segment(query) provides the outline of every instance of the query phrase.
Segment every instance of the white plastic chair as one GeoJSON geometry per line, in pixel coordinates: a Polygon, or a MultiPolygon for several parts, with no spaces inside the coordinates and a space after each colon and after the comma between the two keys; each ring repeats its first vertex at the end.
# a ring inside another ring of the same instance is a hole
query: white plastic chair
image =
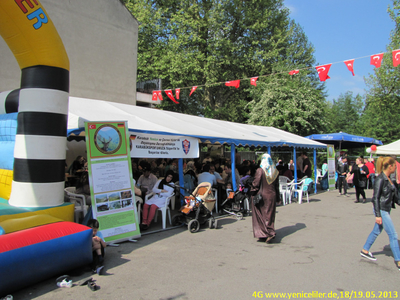
{"type": "Polygon", "coordinates": [[[135,195],[135,200],[137,204],[137,209],[138,221],[137,220],[138,224],[141,220],[141,212],[143,203],[143,199],[139,196],[135,195]]]}
{"type": "MultiPolygon", "coordinates": [[[[166,214],[168,213],[169,220],[170,226],[171,224],[171,216],[169,207],[169,203],[172,197],[176,194],[172,193],[168,198],[166,198],[164,207],[158,208],[157,212],[161,211],[162,215],[162,228],[165,229],[166,229],[166,214]]],[[[153,192],[148,194],[145,197],[145,203],[153,196],[156,194],[153,192]]],[[[158,213],[156,213],[154,220],[156,223],[157,221],[157,217],[158,213]]]]}
{"type": "Polygon", "coordinates": [[[321,169],[317,169],[317,181],[315,182],[318,182],[320,178],[321,178],[325,177],[322,175],[322,170],[321,169]]]}
{"type": "Polygon", "coordinates": [[[293,180],[287,183],[287,187],[286,194],[287,203],[291,204],[292,196],[292,191],[295,184],[295,180],[293,178],[293,180]]]}
{"type": "Polygon", "coordinates": [[[296,193],[297,193],[298,197],[298,203],[301,204],[303,195],[306,195],[307,197],[307,201],[309,204],[308,186],[310,184],[306,184],[305,181],[309,178],[304,178],[298,183],[293,183],[292,187],[292,191],[291,194],[296,193]]]}
{"type": "Polygon", "coordinates": [[[289,180],[289,178],[285,176],[279,176],[279,187],[280,197],[281,195],[283,205],[286,205],[287,192],[289,192],[288,184],[289,180]]]}
{"type": "Polygon", "coordinates": [[[87,212],[86,198],[85,195],[75,193],[76,189],[76,187],[68,187],[64,189],[67,199],[68,197],[69,202],[73,203],[75,208],[74,207],[75,217],[75,222],[79,222],[79,215],[82,214],[82,220],[83,220],[87,212]]]}

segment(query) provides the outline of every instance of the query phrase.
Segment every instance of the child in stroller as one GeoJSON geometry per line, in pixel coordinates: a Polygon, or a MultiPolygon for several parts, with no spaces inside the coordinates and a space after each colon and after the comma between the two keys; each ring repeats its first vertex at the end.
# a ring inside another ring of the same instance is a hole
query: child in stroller
{"type": "Polygon", "coordinates": [[[229,191],[227,188],[227,198],[222,204],[222,211],[229,214],[234,215],[239,221],[246,215],[250,214],[250,192],[254,178],[250,174],[246,174],[242,179],[241,177],[239,189],[237,192],[229,191]]]}
{"type": "Polygon", "coordinates": [[[179,214],[174,216],[172,220],[172,225],[177,226],[183,223],[188,225],[188,230],[192,233],[197,232],[200,228],[200,224],[204,224],[205,222],[209,221],[209,227],[212,228],[217,226],[217,222],[212,215],[212,211],[215,205],[215,201],[216,201],[211,189],[211,184],[207,182],[204,182],[199,184],[193,192],[191,196],[185,196],[185,205],[181,207],[179,214]]]}

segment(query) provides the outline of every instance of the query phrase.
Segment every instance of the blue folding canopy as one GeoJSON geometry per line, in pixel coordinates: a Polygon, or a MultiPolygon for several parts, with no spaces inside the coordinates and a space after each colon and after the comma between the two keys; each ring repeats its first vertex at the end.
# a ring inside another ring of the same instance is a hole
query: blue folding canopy
{"type": "Polygon", "coordinates": [[[366,146],[377,145],[384,145],[381,141],[374,138],[353,135],[343,132],[338,132],[340,133],[318,134],[306,136],[306,138],[327,144],[333,144],[337,148],[342,149],[357,148],[366,146]]]}

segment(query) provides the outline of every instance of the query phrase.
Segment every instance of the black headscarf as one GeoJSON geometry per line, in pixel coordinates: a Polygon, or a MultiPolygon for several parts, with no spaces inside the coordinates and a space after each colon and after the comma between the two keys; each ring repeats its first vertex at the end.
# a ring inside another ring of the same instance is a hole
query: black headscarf
{"type": "Polygon", "coordinates": [[[174,177],[175,173],[171,170],[168,170],[165,175],[164,179],[161,180],[158,186],[158,189],[163,189],[164,185],[167,185],[171,187],[174,187],[174,185],[172,181],[174,179],[172,178],[170,182],[167,182],[166,179],[168,176],[168,175],[172,175],[172,177],[174,177]]]}

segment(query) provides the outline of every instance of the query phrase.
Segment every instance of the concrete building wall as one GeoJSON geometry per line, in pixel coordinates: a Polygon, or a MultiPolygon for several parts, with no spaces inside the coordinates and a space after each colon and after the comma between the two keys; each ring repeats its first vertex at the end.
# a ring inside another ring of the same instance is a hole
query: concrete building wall
{"type": "MultiPolygon", "coordinates": [[[[40,0],[59,33],[63,42],[70,60],[70,96],[110,101],[136,105],[137,42],[138,38],[138,22],[119,0],[40,0]]],[[[12,90],[20,87],[20,69],[13,55],[4,40],[0,38],[0,91],[12,90]]]]}

